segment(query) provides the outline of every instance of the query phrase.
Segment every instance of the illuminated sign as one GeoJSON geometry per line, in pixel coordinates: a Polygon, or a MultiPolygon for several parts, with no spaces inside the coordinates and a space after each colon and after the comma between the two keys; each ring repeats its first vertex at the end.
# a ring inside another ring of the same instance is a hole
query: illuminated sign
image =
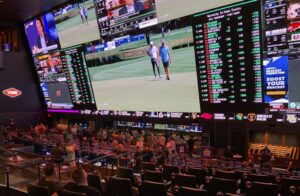
{"type": "Polygon", "coordinates": [[[10,89],[3,90],[3,92],[2,93],[7,96],[11,98],[15,98],[21,95],[22,95],[22,91],[19,90],[14,88],[8,88],[10,89]]]}
{"type": "Polygon", "coordinates": [[[249,113],[247,116],[247,117],[250,122],[254,122],[256,119],[257,115],[253,113],[249,113]]]}

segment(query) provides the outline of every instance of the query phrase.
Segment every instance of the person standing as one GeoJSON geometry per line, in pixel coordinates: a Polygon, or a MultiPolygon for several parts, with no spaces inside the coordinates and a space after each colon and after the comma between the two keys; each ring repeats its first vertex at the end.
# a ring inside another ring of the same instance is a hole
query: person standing
{"type": "Polygon", "coordinates": [[[65,145],[67,156],[67,160],[69,161],[69,165],[70,167],[74,167],[76,166],[75,155],[75,144],[69,139],[66,143],[66,147],[65,145]]]}
{"type": "Polygon", "coordinates": [[[80,14],[82,22],[83,25],[85,21],[84,16],[84,12],[83,8],[79,8],[80,10],[80,14]]]}
{"type": "Polygon", "coordinates": [[[188,151],[189,157],[192,157],[194,147],[194,143],[195,143],[194,139],[191,135],[188,141],[187,140],[188,147],[188,151]]]}
{"type": "Polygon", "coordinates": [[[11,118],[9,122],[10,129],[11,131],[15,131],[15,122],[14,118],[11,118]]]}
{"type": "Polygon", "coordinates": [[[52,154],[54,163],[58,164],[63,162],[64,160],[65,151],[64,151],[63,147],[62,147],[60,142],[57,142],[55,147],[52,150],[52,154]]]}
{"type": "Polygon", "coordinates": [[[153,72],[156,79],[156,73],[155,68],[156,66],[159,76],[159,78],[161,78],[160,73],[159,64],[158,66],[159,62],[159,53],[158,49],[151,40],[150,45],[149,49],[148,47],[147,53],[150,57],[151,59],[151,63],[153,68],[153,72]]]}
{"type": "Polygon", "coordinates": [[[86,25],[89,25],[88,20],[88,10],[86,6],[84,6],[83,10],[86,23],[88,24],[86,25]]]}
{"type": "Polygon", "coordinates": [[[171,62],[171,55],[169,47],[166,45],[164,40],[161,41],[162,45],[159,50],[159,55],[161,58],[165,71],[166,75],[166,79],[169,80],[170,80],[170,71],[169,67],[171,62]]]}
{"type": "Polygon", "coordinates": [[[261,163],[260,168],[262,171],[267,171],[271,172],[272,170],[272,166],[271,162],[272,156],[271,152],[267,145],[266,144],[265,148],[260,151],[260,159],[261,163]]]}

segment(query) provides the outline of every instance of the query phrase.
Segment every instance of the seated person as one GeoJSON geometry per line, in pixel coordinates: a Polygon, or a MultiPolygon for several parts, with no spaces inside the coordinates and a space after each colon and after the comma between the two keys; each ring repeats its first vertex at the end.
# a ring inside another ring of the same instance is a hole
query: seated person
{"type": "Polygon", "coordinates": [[[227,146],[225,151],[224,152],[224,157],[230,159],[234,158],[233,157],[233,155],[232,151],[231,146],[227,146]]]}
{"type": "Polygon", "coordinates": [[[206,176],[205,178],[204,185],[203,183],[200,187],[200,189],[205,190],[209,193],[213,192],[212,191],[212,186],[211,182],[212,178],[211,176],[206,176]]]}
{"type": "Polygon", "coordinates": [[[58,193],[61,189],[62,191],[63,185],[56,180],[57,178],[56,174],[55,173],[55,169],[54,165],[46,165],[44,168],[45,177],[44,177],[37,183],[39,186],[43,186],[48,187],[49,191],[49,194],[52,195],[55,193],[58,193]]]}
{"type": "Polygon", "coordinates": [[[72,176],[73,182],[68,183],[64,188],[70,191],[87,194],[89,196],[102,196],[103,194],[98,190],[92,187],[88,186],[87,177],[87,173],[83,170],[84,169],[78,168],[77,169],[73,171],[72,176]]]}

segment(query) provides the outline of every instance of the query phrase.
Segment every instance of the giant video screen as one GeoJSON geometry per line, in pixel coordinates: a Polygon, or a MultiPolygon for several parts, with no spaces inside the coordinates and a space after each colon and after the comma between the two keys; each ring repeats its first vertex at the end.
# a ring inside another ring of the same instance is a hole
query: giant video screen
{"type": "Polygon", "coordinates": [[[200,112],[195,59],[193,34],[192,30],[191,17],[186,17],[173,21],[169,21],[170,27],[168,32],[161,32],[161,27],[156,25],[148,29],[147,32],[139,31],[114,40],[110,43],[88,46],[86,57],[98,110],[139,111],[186,112],[200,112]]]}

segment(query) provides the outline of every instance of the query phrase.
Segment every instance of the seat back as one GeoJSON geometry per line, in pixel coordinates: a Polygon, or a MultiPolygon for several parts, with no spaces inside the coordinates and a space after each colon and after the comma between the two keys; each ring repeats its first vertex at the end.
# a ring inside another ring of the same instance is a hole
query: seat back
{"type": "Polygon", "coordinates": [[[141,186],[141,195],[144,196],[167,196],[167,188],[165,184],[163,183],[154,182],[148,181],[143,181],[142,185],[141,186]]]}
{"type": "Polygon", "coordinates": [[[88,174],[87,181],[88,179],[88,185],[92,187],[97,189],[98,190],[102,193],[103,193],[101,186],[101,177],[97,175],[93,174],[88,174]]]}
{"type": "Polygon", "coordinates": [[[253,182],[252,191],[255,195],[260,195],[264,196],[262,195],[273,196],[277,196],[278,194],[278,190],[277,185],[269,183],[257,182],[253,182]]]}
{"type": "Polygon", "coordinates": [[[8,195],[19,196],[27,196],[28,194],[28,193],[24,191],[17,188],[10,187],[9,190],[7,188],[6,185],[0,185],[0,196],[8,195]],[[9,194],[8,192],[9,191],[9,194]]]}
{"type": "Polygon", "coordinates": [[[41,195],[46,196],[50,196],[49,190],[48,187],[41,186],[33,184],[28,184],[27,187],[28,195],[31,196],[39,196],[41,195]]]}
{"type": "Polygon", "coordinates": [[[205,169],[197,168],[189,168],[188,172],[186,173],[190,175],[195,175],[197,180],[197,183],[200,185],[204,183],[205,182],[205,178],[208,173],[205,169]]]}
{"type": "Polygon", "coordinates": [[[250,173],[248,171],[238,170],[233,171],[235,172],[235,179],[237,180],[241,179],[239,180],[243,179],[244,173],[248,173],[246,174],[250,173]]]}
{"type": "Polygon", "coordinates": [[[162,184],[163,180],[163,177],[161,172],[157,171],[152,171],[146,170],[144,173],[144,180],[149,181],[157,182],[161,182],[162,184]]]}
{"type": "Polygon", "coordinates": [[[179,172],[179,167],[175,166],[172,166],[164,165],[163,170],[163,178],[168,181],[172,180],[171,179],[171,174],[173,173],[178,174],[179,172]]]}
{"type": "Polygon", "coordinates": [[[155,171],[156,165],[155,167],[155,163],[147,162],[143,162],[142,165],[142,169],[144,170],[155,171]]]}
{"type": "Polygon", "coordinates": [[[206,190],[202,190],[188,187],[181,186],[183,187],[180,187],[179,194],[179,196],[208,196],[208,192],[206,190]]]}
{"type": "Polygon", "coordinates": [[[216,177],[219,178],[234,180],[235,180],[236,176],[235,172],[231,171],[227,171],[219,170],[216,172],[216,177]]]}
{"type": "Polygon", "coordinates": [[[134,181],[133,170],[130,168],[119,167],[117,170],[117,177],[121,178],[125,178],[130,179],[131,183],[134,184],[134,181]]]}
{"type": "Polygon", "coordinates": [[[211,182],[212,190],[212,195],[216,195],[217,192],[220,191],[224,193],[235,193],[237,188],[234,180],[218,178],[213,178],[211,182]]]}
{"type": "Polygon", "coordinates": [[[108,181],[108,185],[107,196],[132,196],[132,186],[131,181],[127,178],[111,177],[108,181]]]}
{"type": "Polygon", "coordinates": [[[80,193],[71,191],[64,189],[61,191],[61,196],[86,196],[88,195],[84,193],[80,193]]]}
{"type": "Polygon", "coordinates": [[[197,183],[196,176],[192,175],[181,174],[177,174],[176,177],[175,181],[175,185],[183,186],[192,188],[196,188],[197,187],[197,183]]]}
{"type": "Polygon", "coordinates": [[[250,173],[249,178],[252,182],[262,182],[267,183],[271,182],[271,180],[269,176],[267,175],[253,174],[251,174],[250,173]]]}

